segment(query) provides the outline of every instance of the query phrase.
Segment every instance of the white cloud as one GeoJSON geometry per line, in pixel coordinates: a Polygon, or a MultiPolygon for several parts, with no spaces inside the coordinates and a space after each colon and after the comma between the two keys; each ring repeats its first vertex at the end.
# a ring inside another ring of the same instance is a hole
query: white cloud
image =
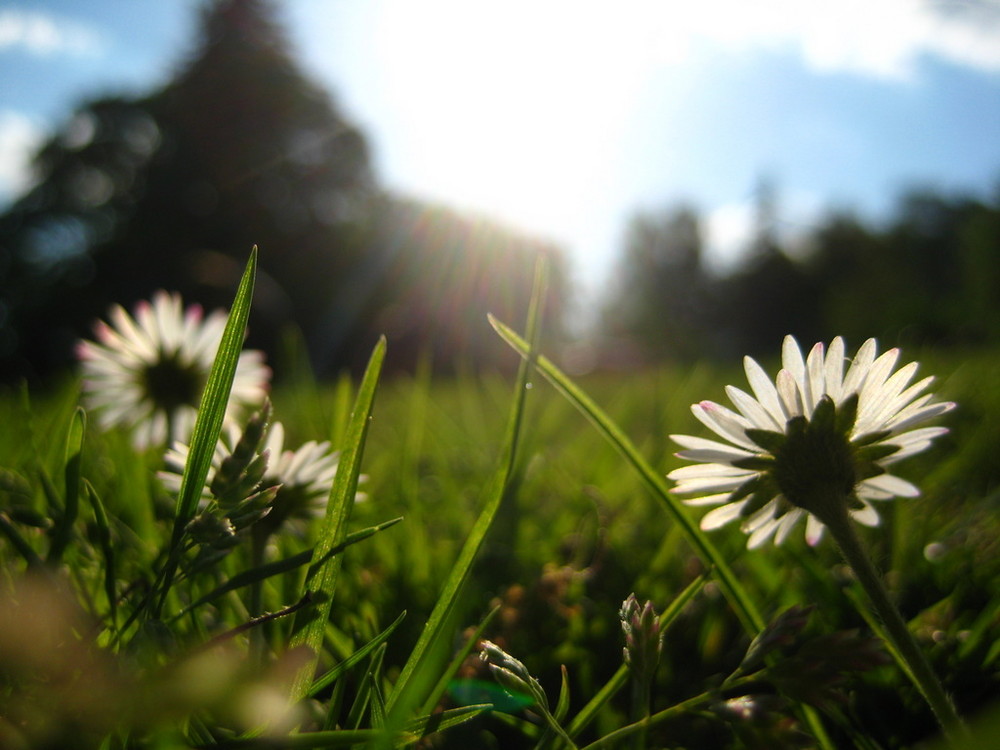
{"type": "Polygon", "coordinates": [[[0,50],[16,48],[41,56],[60,54],[87,56],[99,54],[104,46],[102,35],[92,27],[77,21],[48,13],[12,8],[0,10],[0,50]]]}
{"type": "Polygon", "coordinates": [[[9,110],[0,110],[0,202],[4,202],[16,196],[29,186],[31,181],[30,164],[31,155],[44,136],[42,129],[33,121],[21,113],[9,110]]]}
{"type": "Polygon", "coordinates": [[[993,0],[844,0],[805,3],[800,0],[759,0],[750,4],[741,0],[702,0],[698,2],[650,2],[639,0],[629,6],[638,15],[646,14],[654,20],[660,44],[658,56],[663,63],[686,62],[695,50],[745,51],[794,49],[811,68],[823,71],[845,71],[889,79],[905,80],[913,77],[919,58],[929,55],[964,66],[995,72],[1000,71],[1000,4],[993,0]]]}

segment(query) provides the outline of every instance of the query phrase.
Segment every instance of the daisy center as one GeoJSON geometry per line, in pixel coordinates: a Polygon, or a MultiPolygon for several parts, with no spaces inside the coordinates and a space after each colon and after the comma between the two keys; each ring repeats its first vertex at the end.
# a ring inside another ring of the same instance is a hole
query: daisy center
{"type": "Polygon", "coordinates": [[[197,407],[204,383],[204,375],[198,368],[184,364],[174,355],[162,355],[143,369],[140,375],[140,382],[148,397],[159,408],[170,414],[183,406],[197,407]]]}
{"type": "Polygon", "coordinates": [[[782,493],[790,502],[814,513],[817,502],[823,502],[832,496],[843,499],[851,496],[858,481],[853,448],[845,437],[834,430],[798,418],[793,421],[802,420],[795,425],[790,423],[788,437],[783,446],[776,452],[773,476],[782,493]]]}

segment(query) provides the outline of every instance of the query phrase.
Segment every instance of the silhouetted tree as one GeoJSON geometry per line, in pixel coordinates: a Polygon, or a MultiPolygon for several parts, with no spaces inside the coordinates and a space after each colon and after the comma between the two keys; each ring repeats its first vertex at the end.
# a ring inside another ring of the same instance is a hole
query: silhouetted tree
{"type": "MultiPolygon", "coordinates": [[[[365,139],[341,114],[325,92],[299,72],[267,0],[218,0],[204,6],[199,40],[190,59],[166,87],[142,99],[108,98],[82,105],[63,129],[43,146],[34,163],[38,184],[0,219],[0,357],[6,374],[48,369],[69,359],[69,345],[110,302],[129,303],[163,286],[213,306],[227,304],[251,246],[260,245],[260,272],[251,326],[252,343],[273,349],[284,325],[298,324],[313,351],[328,351],[332,342],[321,340],[311,322],[338,315],[339,302],[366,247],[370,202],[374,189],[365,139]]],[[[346,339],[332,343],[336,347],[351,346],[346,339]]]]}
{"type": "Polygon", "coordinates": [[[413,362],[418,351],[432,352],[439,365],[461,358],[489,363],[511,353],[488,330],[487,310],[519,324],[528,305],[535,256],[548,253],[554,264],[549,330],[559,327],[556,301],[564,299],[566,276],[561,256],[552,246],[491,223],[384,195],[371,173],[367,143],[322,90],[300,73],[268,0],[217,0],[205,4],[194,52],[165,87],[143,98],[103,98],[83,104],[34,159],[38,184],[0,219],[0,377],[44,373],[71,360],[72,343],[113,302],[129,305],[160,287],[180,291],[188,299],[214,307],[228,305],[252,245],[261,247],[258,280],[250,323],[250,344],[274,352],[289,325],[300,329],[312,360],[327,372],[363,362],[383,328],[393,342],[391,367],[413,362]]]}
{"type": "Polygon", "coordinates": [[[711,289],[702,261],[702,241],[699,218],[694,209],[688,206],[677,206],[666,211],[637,213],[631,218],[626,231],[622,263],[616,288],[605,308],[602,323],[603,333],[621,346],[622,341],[631,342],[649,359],[688,358],[711,351],[707,315],[710,308],[711,289]]]}
{"type": "Polygon", "coordinates": [[[747,353],[757,355],[770,353],[786,334],[793,334],[803,341],[815,340],[822,330],[821,315],[817,302],[817,290],[815,280],[809,277],[800,263],[789,256],[777,231],[778,215],[776,189],[769,179],[761,178],[755,191],[754,229],[743,263],[719,284],[720,306],[716,313],[716,329],[726,342],[726,349],[732,354],[747,353]]]}
{"type": "Polygon", "coordinates": [[[813,234],[813,252],[805,266],[819,292],[818,300],[825,329],[859,340],[874,335],[890,343],[977,344],[1000,341],[1000,209],[970,198],[952,198],[923,190],[905,195],[886,229],[872,228],[846,213],[832,216],[813,234]]]}

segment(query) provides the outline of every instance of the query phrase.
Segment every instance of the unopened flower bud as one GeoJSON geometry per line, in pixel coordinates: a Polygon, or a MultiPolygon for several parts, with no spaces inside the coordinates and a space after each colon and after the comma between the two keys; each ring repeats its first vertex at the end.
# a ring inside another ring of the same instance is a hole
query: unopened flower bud
{"type": "Polygon", "coordinates": [[[625,640],[624,655],[625,662],[632,670],[646,678],[651,677],[658,664],[662,646],[663,635],[660,630],[658,617],[650,600],[641,606],[633,592],[623,603],[619,613],[625,640]]]}

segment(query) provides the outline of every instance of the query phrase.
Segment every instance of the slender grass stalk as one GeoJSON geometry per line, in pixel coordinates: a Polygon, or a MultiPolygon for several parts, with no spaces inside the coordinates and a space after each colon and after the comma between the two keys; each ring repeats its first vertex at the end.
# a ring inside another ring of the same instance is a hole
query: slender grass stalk
{"type": "MultiPolygon", "coordinates": [[[[270,535],[255,527],[250,529],[250,569],[258,569],[264,565],[267,544],[270,535]]],[[[250,631],[249,640],[250,656],[251,662],[263,667],[266,661],[266,642],[264,628],[258,627],[250,631]]],[[[249,600],[248,611],[253,618],[263,614],[263,579],[259,578],[251,582],[249,589],[249,600]]]]}
{"type": "MultiPolygon", "coordinates": [[[[612,732],[579,750],[597,750],[605,748],[618,748],[623,746],[622,741],[628,738],[647,732],[651,727],[709,704],[720,699],[718,692],[710,690],[655,713],[639,721],[631,723],[612,732]]],[[[754,681],[755,676],[751,675],[732,682],[729,687],[737,687],[754,681]]]]}
{"type": "MultiPolygon", "coordinates": [[[[753,600],[739,582],[724,557],[683,508],[682,504],[671,494],[662,474],[651,467],[628,437],[604,412],[549,359],[539,354],[536,367],[550,383],[571,402],[626,459],[638,473],[643,482],[656,498],[660,500],[670,516],[679,526],[687,539],[706,565],[714,569],[714,573],[737,615],[751,636],[755,634],[766,625],[753,600]]],[[[528,356],[529,345],[510,328],[491,316],[490,321],[496,331],[507,343],[524,357],[528,356]]]]}

